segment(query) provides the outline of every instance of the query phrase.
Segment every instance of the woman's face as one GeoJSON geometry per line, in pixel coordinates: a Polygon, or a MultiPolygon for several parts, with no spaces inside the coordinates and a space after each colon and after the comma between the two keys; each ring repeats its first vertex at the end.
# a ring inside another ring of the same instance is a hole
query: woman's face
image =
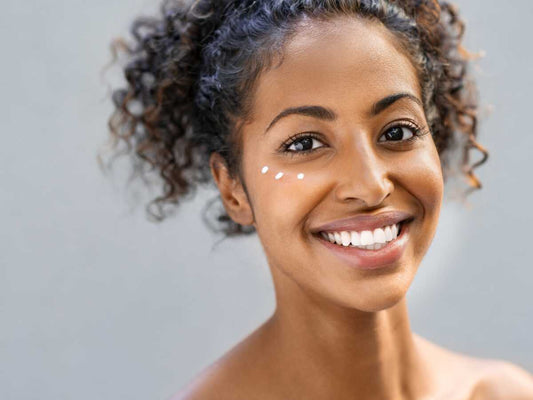
{"type": "Polygon", "coordinates": [[[435,234],[443,195],[443,182],[439,157],[424,115],[421,93],[415,70],[390,33],[379,23],[342,16],[330,22],[305,22],[286,45],[282,64],[263,73],[259,78],[253,104],[253,120],[242,128],[242,172],[257,231],[273,273],[277,290],[302,290],[342,305],[366,311],[375,311],[390,307],[404,296],[435,234]],[[325,241],[319,231],[365,230],[358,223],[324,227],[329,223],[363,215],[375,215],[397,210],[412,218],[402,239],[403,245],[379,257],[377,250],[359,250],[325,241]],[[314,112],[292,113],[276,118],[285,109],[314,106],[314,112]],[[282,284],[283,279],[297,285],[282,284]],[[409,95],[390,98],[399,93],[409,95]]]}

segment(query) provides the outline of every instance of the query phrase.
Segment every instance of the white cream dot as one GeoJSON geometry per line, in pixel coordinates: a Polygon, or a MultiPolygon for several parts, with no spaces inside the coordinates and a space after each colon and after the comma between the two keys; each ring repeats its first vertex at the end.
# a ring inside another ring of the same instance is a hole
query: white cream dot
{"type": "Polygon", "coordinates": [[[269,167],[268,166],[264,166],[261,171],[262,174],[264,174],[268,171],[269,167]]]}
{"type": "Polygon", "coordinates": [[[276,174],[275,179],[277,180],[281,178],[284,174],[283,172],[278,172],[280,173],[276,174]]]}
{"type": "Polygon", "coordinates": [[[304,178],[304,174],[303,173],[299,173],[297,176],[298,179],[301,180],[304,178]]]}

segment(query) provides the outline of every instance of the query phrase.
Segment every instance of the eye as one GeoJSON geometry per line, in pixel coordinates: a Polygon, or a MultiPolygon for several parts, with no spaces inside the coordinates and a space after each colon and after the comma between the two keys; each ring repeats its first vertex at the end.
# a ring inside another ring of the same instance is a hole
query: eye
{"type": "Polygon", "coordinates": [[[283,151],[290,153],[305,153],[313,151],[318,148],[323,147],[323,141],[319,139],[316,135],[310,134],[299,134],[288,139],[287,142],[282,145],[283,151]]]}
{"type": "Polygon", "coordinates": [[[411,124],[403,123],[404,124],[397,125],[390,128],[381,136],[379,142],[387,141],[398,142],[407,142],[415,140],[420,136],[421,129],[416,126],[411,124]],[[380,140],[385,136],[386,140],[380,140]]]}

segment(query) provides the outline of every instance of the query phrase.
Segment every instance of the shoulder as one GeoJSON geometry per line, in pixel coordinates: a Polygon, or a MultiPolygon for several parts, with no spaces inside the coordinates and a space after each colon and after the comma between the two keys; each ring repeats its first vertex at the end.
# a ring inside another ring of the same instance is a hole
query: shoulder
{"type": "Polygon", "coordinates": [[[242,384],[247,380],[244,373],[239,377],[235,375],[234,371],[235,367],[227,363],[227,361],[217,361],[201,372],[183,388],[169,400],[224,400],[228,399],[237,400],[244,400],[248,398],[242,384]]]}
{"type": "Polygon", "coordinates": [[[202,371],[180,391],[169,400],[256,400],[267,397],[269,391],[265,384],[265,377],[268,373],[268,352],[264,352],[265,344],[263,338],[264,324],[246,337],[213,363],[202,371]]]}
{"type": "Polygon", "coordinates": [[[169,400],[224,400],[228,399],[237,400],[244,400],[250,398],[246,389],[249,378],[249,372],[241,363],[234,359],[231,352],[215,362],[202,371],[190,382],[169,400]]]}
{"type": "Polygon", "coordinates": [[[169,400],[214,400],[220,398],[221,391],[226,392],[220,386],[220,382],[219,373],[216,366],[212,365],[198,375],[182,389],[169,400]]]}
{"type": "Polygon", "coordinates": [[[425,356],[429,366],[433,364],[436,380],[441,390],[445,394],[442,398],[449,397],[473,400],[533,400],[533,376],[524,369],[507,361],[473,357],[455,352],[439,346],[415,334],[419,347],[425,356]]]}
{"type": "Polygon", "coordinates": [[[482,372],[473,392],[473,400],[533,400],[533,375],[522,368],[509,362],[500,360],[485,360],[483,364],[482,372]]]}

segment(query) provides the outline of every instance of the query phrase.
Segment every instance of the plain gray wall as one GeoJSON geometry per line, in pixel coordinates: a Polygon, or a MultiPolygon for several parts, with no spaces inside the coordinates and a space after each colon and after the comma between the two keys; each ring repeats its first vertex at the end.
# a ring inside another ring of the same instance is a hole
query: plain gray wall
{"type": "MultiPolygon", "coordinates": [[[[152,195],[136,184],[129,193],[124,190],[128,163],[118,162],[114,176],[103,176],[94,156],[107,137],[106,120],[111,110],[107,88],[100,78],[100,69],[110,60],[109,43],[112,38],[125,35],[133,16],[154,11],[157,1],[139,0],[103,1],[13,1],[4,2],[0,15],[2,144],[0,148],[1,163],[0,334],[0,399],[166,400],[192,377],[260,324],[273,311],[274,297],[267,265],[256,237],[226,240],[209,252],[217,238],[206,230],[199,215],[204,203],[213,192],[201,190],[193,202],[185,203],[174,217],[159,225],[147,221],[142,204],[152,195]]],[[[480,142],[491,151],[490,162],[477,171],[485,187],[470,197],[470,210],[456,203],[444,205],[438,232],[408,295],[414,331],[448,348],[477,356],[507,359],[533,371],[533,264],[530,256],[532,179],[529,164],[533,143],[530,90],[533,85],[533,53],[530,30],[533,2],[514,0],[510,6],[495,0],[458,1],[467,23],[467,48],[486,51],[486,58],[478,63],[477,74],[483,108],[493,107],[493,113],[480,123],[480,142]]]]}

